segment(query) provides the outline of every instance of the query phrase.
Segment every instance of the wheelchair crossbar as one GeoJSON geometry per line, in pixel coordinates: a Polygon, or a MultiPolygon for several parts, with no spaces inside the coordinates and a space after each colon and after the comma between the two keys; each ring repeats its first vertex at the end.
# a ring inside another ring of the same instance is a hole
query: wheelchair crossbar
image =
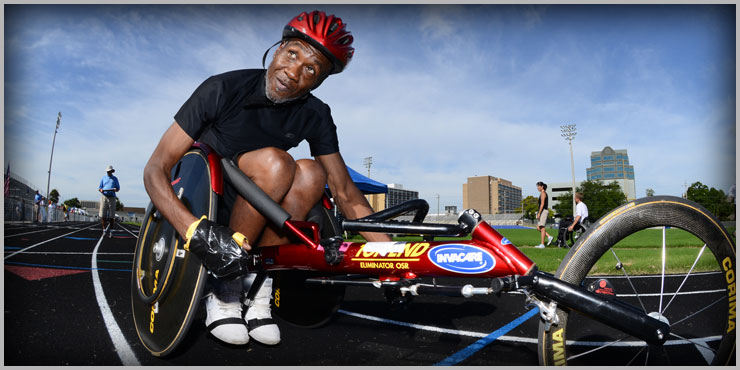
{"type": "Polygon", "coordinates": [[[226,180],[233,185],[237,192],[272,223],[277,226],[282,228],[286,221],[290,219],[290,214],[281,207],[260,188],[247,176],[230,160],[222,157],[221,161],[223,165],[226,180]]]}

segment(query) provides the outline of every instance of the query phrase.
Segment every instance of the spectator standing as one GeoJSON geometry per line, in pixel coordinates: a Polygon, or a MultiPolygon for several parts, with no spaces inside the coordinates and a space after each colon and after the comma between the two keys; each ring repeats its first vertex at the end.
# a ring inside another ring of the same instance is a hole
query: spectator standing
{"type": "Polygon", "coordinates": [[[54,221],[54,215],[55,205],[53,201],[51,200],[49,200],[48,205],[48,222],[50,223],[54,221]]]}
{"type": "Polygon", "coordinates": [[[42,196],[39,203],[39,222],[43,223],[47,218],[46,198],[42,196]]]}
{"type": "Polygon", "coordinates": [[[538,204],[538,209],[536,217],[538,221],[537,227],[540,232],[541,236],[541,244],[537,245],[536,248],[545,248],[545,236],[547,236],[547,245],[551,245],[550,244],[554,238],[548,234],[545,227],[549,211],[549,201],[547,193],[546,194],[547,185],[541,181],[536,183],[537,188],[540,193],[538,204]]]}
{"type": "Polygon", "coordinates": [[[40,205],[42,198],[42,197],[37,189],[34,198],[33,209],[33,213],[32,218],[33,216],[33,222],[39,222],[40,205]]]}
{"type": "Polygon", "coordinates": [[[115,220],[116,198],[116,192],[120,191],[120,185],[117,177],[112,174],[116,171],[110,164],[106,169],[106,175],[100,180],[99,189],[98,189],[101,194],[100,207],[99,216],[101,220],[104,234],[106,231],[106,219],[108,222],[108,238],[112,238],[112,231],[115,220]]]}

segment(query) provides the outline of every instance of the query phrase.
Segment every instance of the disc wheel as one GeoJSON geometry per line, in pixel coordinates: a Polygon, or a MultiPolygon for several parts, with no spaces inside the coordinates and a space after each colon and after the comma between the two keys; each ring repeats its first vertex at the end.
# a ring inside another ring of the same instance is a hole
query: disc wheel
{"type": "MultiPolygon", "coordinates": [[[[292,270],[282,270],[274,272],[274,291],[273,312],[282,319],[294,325],[309,328],[318,327],[327,323],[337,311],[343,301],[345,293],[345,287],[332,285],[326,286],[307,284],[305,279],[323,276],[319,272],[292,270]]],[[[319,224],[320,235],[322,239],[341,235],[341,228],[330,210],[326,209],[320,201],[308,214],[307,221],[319,224]]]]}
{"type": "Polygon", "coordinates": [[[613,284],[616,297],[669,324],[671,332],[663,346],[655,346],[599,323],[574,311],[556,309],[558,323],[548,328],[545,322],[540,323],[538,338],[539,361],[544,365],[734,365],[736,331],[735,240],[714,216],[698,204],[677,197],[651,197],[637,200],[617,208],[592,225],[578,240],[565,257],[554,277],[573,284],[587,286],[600,278],[605,278],[613,284]],[[646,276],[646,270],[659,271],[646,276]],[[657,247],[645,247],[648,243],[657,247]]]}
{"type": "MultiPolygon", "coordinates": [[[[206,270],[198,258],[184,250],[182,242],[173,226],[150,204],[144,219],[135,250],[131,279],[132,313],[137,334],[141,342],[152,355],[162,357],[172,353],[184,338],[194,317],[206,280],[206,270]]],[[[214,221],[216,214],[217,195],[211,189],[209,164],[206,156],[199,148],[187,152],[172,170],[171,179],[174,192],[187,208],[195,215],[206,215],[214,221]]]]}

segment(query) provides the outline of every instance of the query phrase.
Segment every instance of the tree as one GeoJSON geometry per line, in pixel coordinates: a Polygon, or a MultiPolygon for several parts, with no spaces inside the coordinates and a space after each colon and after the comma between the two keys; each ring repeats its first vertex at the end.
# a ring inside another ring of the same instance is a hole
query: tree
{"type": "Polygon", "coordinates": [[[646,196],[649,197],[653,197],[655,194],[654,190],[651,188],[647,188],[646,191],[646,196]]]}
{"type": "Polygon", "coordinates": [[[700,182],[694,182],[687,190],[687,199],[700,204],[716,215],[721,220],[728,220],[735,212],[734,204],[728,202],[726,195],[723,191],[714,188],[710,188],[700,182]]]}
{"type": "Polygon", "coordinates": [[[116,211],[120,211],[123,210],[124,206],[124,204],[120,202],[120,201],[116,196],[116,211]]]}
{"type": "Polygon", "coordinates": [[[75,197],[64,201],[63,204],[68,206],[69,207],[81,208],[81,203],[78,199],[78,198],[75,197]]]}
{"type": "Polygon", "coordinates": [[[49,195],[49,200],[55,203],[58,203],[60,195],[57,189],[52,189],[49,195]]]}
{"type": "Polygon", "coordinates": [[[560,217],[571,216],[573,215],[572,201],[573,197],[573,193],[570,190],[558,197],[555,197],[552,199],[558,202],[553,206],[552,204],[551,206],[554,211],[554,213],[560,217]]]}
{"type": "Polygon", "coordinates": [[[536,215],[538,208],[538,198],[530,195],[523,199],[523,214],[525,219],[534,219],[536,215]]]}
{"type": "MultiPolygon", "coordinates": [[[[597,180],[590,180],[584,182],[576,188],[576,191],[582,193],[584,197],[583,202],[587,205],[589,213],[589,219],[593,221],[597,220],[610,211],[619,206],[626,203],[627,199],[616,181],[606,184],[604,184],[597,180]]],[[[558,198],[559,202],[553,208],[556,214],[560,214],[562,216],[573,215],[571,199],[573,194],[569,191],[558,198]]]]}

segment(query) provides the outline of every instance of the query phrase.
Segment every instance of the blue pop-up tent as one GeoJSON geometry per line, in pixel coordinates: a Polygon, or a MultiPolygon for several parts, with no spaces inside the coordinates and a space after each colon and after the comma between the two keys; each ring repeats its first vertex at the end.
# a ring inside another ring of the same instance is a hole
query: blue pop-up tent
{"type": "Polygon", "coordinates": [[[355,183],[359,190],[366,194],[388,193],[388,189],[387,185],[374,180],[367,177],[359,173],[348,166],[347,167],[348,171],[351,177],[353,182],[355,183]]]}
{"type": "MultiPolygon", "coordinates": [[[[387,185],[371,179],[359,173],[348,166],[346,166],[352,180],[358,188],[363,194],[370,194],[387,193],[388,191],[387,185]]],[[[325,187],[328,188],[328,185],[325,187]]]]}

